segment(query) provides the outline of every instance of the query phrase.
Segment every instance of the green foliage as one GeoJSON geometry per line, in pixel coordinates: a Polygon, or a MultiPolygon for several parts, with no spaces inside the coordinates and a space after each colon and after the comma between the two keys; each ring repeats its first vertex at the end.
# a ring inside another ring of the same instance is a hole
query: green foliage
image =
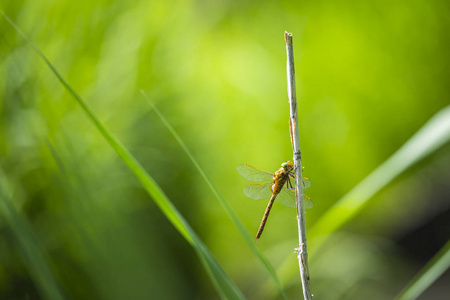
{"type": "MultiPolygon", "coordinates": [[[[385,163],[429,121],[449,104],[447,53],[450,21],[447,1],[439,0],[399,3],[383,1],[305,1],[213,2],[177,1],[4,1],[1,8],[30,37],[96,114],[99,121],[116,139],[110,140],[122,156],[139,174],[140,181],[127,167],[105,139],[79,104],[20,36],[1,18],[0,23],[0,167],[3,171],[0,228],[0,299],[72,298],[83,299],[210,299],[218,296],[196,252],[150,198],[140,180],[145,182],[166,212],[175,207],[179,214],[168,214],[186,236],[181,215],[243,293],[252,299],[276,299],[281,288],[274,278],[277,273],[287,295],[297,299],[300,292],[298,265],[293,249],[298,246],[295,210],[275,204],[262,238],[256,246],[248,241],[256,232],[266,204],[250,200],[241,192],[247,183],[236,171],[236,165],[247,163],[271,171],[293,156],[289,136],[286,84],[284,30],[293,32],[297,79],[301,144],[306,176],[314,183],[308,193],[315,205],[306,214],[313,294],[320,299],[392,299],[448,239],[448,223],[440,221],[448,209],[450,157],[447,139],[441,134],[436,149],[421,156],[397,155],[402,164],[385,163]],[[413,246],[404,244],[405,239],[426,224],[435,226],[434,243],[418,240],[413,246]],[[148,91],[148,97],[174,129],[171,134],[139,92],[140,88],[148,91]],[[340,213],[348,194],[356,197],[351,208],[340,213]],[[179,145],[180,140],[190,149],[189,159],[179,145]],[[173,205],[157,197],[162,190],[173,205]],[[130,151],[124,152],[118,140],[130,151]]],[[[431,129],[415,150],[424,150],[439,131],[431,129]]],[[[449,290],[438,281],[428,291],[449,290]]],[[[435,266],[445,267],[441,260],[435,266]]]]}
{"type": "MultiPolygon", "coordinates": [[[[406,170],[450,141],[450,105],[440,111],[430,120],[410,139],[388,159],[349,192],[324,214],[311,230],[310,235],[313,238],[318,236],[330,234],[336,231],[346,223],[359,212],[360,212],[370,199],[389,183],[406,170]]],[[[316,249],[325,241],[315,244],[316,249]]]]}
{"type": "Polygon", "coordinates": [[[2,182],[0,182],[0,212],[6,223],[13,233],[20,250],[23,259],[29,268],[29,271],[34,281],[40,290],[42,297],[48,299],[65,299],[59,287],[44,258],[44,255],[42,251],[39,247],[39,243],[29,226],[26,219],[25,219],[17,212],[7,194],[8,189],[4,174],[0,171],[2,182]]]}
{"type": "Polygon", "coordinates": [[[223,207],[233,222],[235,226],[239,229],[240,233],[246,241],[249,247],[258,258],[267,271],[269,275],[276,285],[282,296],[286,299],[287,297],[277,277],[273,268],[261,252],[255,245],[253,240],[248,233],[243,224],[236,214],[213,183],[200,166],[192,153],[187,147],[181,138],[167,120],[160,112],[154,104],[149,99],[145,92],[141,91],[142,95],[147,99],[158,116],[177,141],[194,165],[197,170],[201,175],[205,182],[223,207]]]}
{"type": "Polygon", "coordinates": [[[433,258],[411,281],[407,286],[395,299],[402,300],[408,300],[417,299],[421,294],[425,290],[446,271],[450,268],[450,240],[444,246],[433,258]]]}
{"type": "Polygon", "coordinates": [[[109,131],[99,120],[86,103],[61,75],[35,44],[31,41],[21,31],[6,15],[7,20],[24,38],[34,49],[37,53],[45,62],[61,83],[82,108],[108,143],[125,163],[138,179],[148,193],[153,199],[164,214],[181,234],[191,245],[195,249],[217,288],[219,293],[223,299],[244,299],[242,294],[224,272],[220,266],[190,226],[157,184],[152,178],[126,148],[109,131]]]}

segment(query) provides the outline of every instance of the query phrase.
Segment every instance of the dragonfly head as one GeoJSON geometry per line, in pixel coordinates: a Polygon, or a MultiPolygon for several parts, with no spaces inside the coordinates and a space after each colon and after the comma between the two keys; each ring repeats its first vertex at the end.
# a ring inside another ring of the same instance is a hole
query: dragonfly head
{"type": "Polygon", "coordinates": [[[283,169],[288,170],[292,168],[293,167],[293,163],[290,161],[286,161],[288,162],[285,162],[281,164],[282,168],[285,168],[283,169]]]}

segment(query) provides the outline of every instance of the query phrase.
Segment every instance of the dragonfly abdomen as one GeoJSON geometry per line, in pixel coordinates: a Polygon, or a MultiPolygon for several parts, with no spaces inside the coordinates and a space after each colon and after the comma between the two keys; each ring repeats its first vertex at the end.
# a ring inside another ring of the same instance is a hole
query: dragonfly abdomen
{"type": "Polygon", "coordinates": [[[277,194],[274,193],[271,197],[265,211],[259,228],[256,237],[255,242],[258,241],[261,236],[268,218],[269,214],[275,200],[277,194]]]}

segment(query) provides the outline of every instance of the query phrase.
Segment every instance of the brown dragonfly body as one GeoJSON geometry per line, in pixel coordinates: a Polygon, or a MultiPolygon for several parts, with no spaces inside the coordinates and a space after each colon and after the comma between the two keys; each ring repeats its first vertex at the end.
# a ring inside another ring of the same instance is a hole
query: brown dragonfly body
{"type": "Polygon", "coordinates": [[[281,191],[281,190],[288,181],[290,175],[293,168],[293,163],[289,161],[284,163],[281,168],[276,171],[273,175],[273,179],[271,188],[272,194],[263,216],[262,220],[257,233],[255,241],[258,241],[261,236],[268,218],[271,209],[274,203],[277,196],[281,191]]]}
{"type": "MultiPolygon", "coordinates": [[[[267,182],[265,183],[256,183],[246,186],[243,193],[250,198],[257,200],[270,199],[265,211],[256,236],[256,242],[260,238],[265,226],[271,209],[275,200],[281,204],[288,207],[296,207],[296,201],[295,190],[291,181],[294,177],[293,166],[292,162],[288,161],[281,165],[281,168],[274,173],[271,173],[263,170],[259,170],[247,164],[238,165],[237,170],[241,176],[252,182],[267,182]]],[[[312,201],[306,195],[301,195],[305,208],[311,208],[313,205],[312,201]]],[[[303,188],[304,189],[308,188],[311,184],[307,178],[302,178],[303,188]]]]}

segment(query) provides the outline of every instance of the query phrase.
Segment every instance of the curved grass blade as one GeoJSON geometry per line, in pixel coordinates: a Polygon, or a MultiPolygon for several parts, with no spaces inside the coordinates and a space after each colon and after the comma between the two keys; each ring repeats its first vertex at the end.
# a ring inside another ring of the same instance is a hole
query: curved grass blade
{"type": "Polygon", "coordinates": [[[427,264],[410,282],[405,288],[395,299],[398,300],[412,300],[418,298],[421,294],[424,291],[448,269],[450,268],[450,239],[431,260],[427,264]]]}
{"type": "MultiPolygon", "coordinates": [[[[372,197],[408,168],[426,157],[450,141],[450,105],[439,111],[390,157],[376,169],[358,184],[325,213],[312,227],[308,233],[308,238],[313,238],[314,242],[309,244],[309,255],[313,260],[318,249],[326,242],[328,236],[335,232],[342,226],[359,213],[372,197]]],[[[287,258],[284,263],[278,268],[282,282],[288,282],[296,276],[297,270],[291,266],[287,258]]],[[[266,294],[272,291],[265,290],[266,294]]]]}
{"type": "MultiPolygon", "coordinates": [[[[400,174],[413,165],[450,141],[450,105],[439,111],[400,148],[390,157],[342,198],[333,206],[314,224],[309,233],[310,238],[328,235],[336,231],[358,213],[362,210],[362,209],[374,195],[396,178],[400,174]]],[[[322,245],[325,239],[317,239],[314,244],[314,250],[312,252],[322,245]]]]}
{"type": "Polygon", "coordinates": [[[24,261],[24,265],[28,268],[30,275],[33,279],[41,295],[44,299],[61,300],[66,299],[63,295],[59,286],[50,268],[45,259],[45,254],[39,246],[38,239],[30,228],[26,218],[23,217],[15,208],[11,202],[11,197],[8,195],[5,180],[5,175],[0,170],[0,212],[3,218],[10,228],[17,240],[24,261]]]}
{"type": "MultiPolygon", "coordinates": [[[[141,93],[145,99],[149,102],[155,112],[167,128],[172,134],[198,171],[206,183],[227,213],[244,238],[250,248],[262,263],[278,290],[280,292],[284,299],[289,299],[283,288],[278,278],[274,269],[267,259],[255,245],[253,238],[250,235],[242,222],[220,192],[206,174],[201,167],[191,152],[172,126],[157,108],[153,102],[149,98],[145,92],[141,89],[141,93]]],[[[270,174],[270,179],[272,178],[272,174],[270,174]]]]}
{"type": "Polygon", "coordinates": [[[223,299],[245,299],[242,293],[235,285],[221,267],[194,231],[153,179],[120,141],[110,133],[84,101],[78,94],[60,74],[52,64],[34,43],[20,30],[16,24],[3,13],[3,15],[8,22],[33,48],[37,54],[41,57],[61,83],[78,103],[89,118],[94,124],[109,144],[135,175],[148,193],[169,220],[181,234],[191,245],[196,251],[199,257],[215,286],[218,292],[223,299]]]}

